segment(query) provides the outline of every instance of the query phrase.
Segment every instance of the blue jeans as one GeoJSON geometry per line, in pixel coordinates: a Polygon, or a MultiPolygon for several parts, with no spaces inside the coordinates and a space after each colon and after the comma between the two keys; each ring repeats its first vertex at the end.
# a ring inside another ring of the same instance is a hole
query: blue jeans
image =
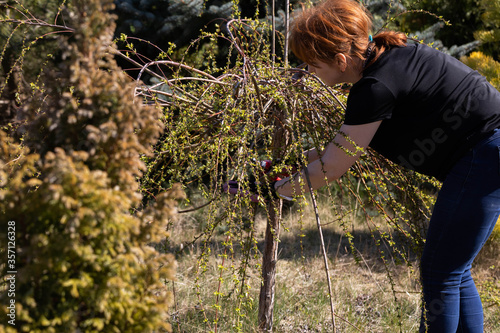
{"type": "Polygon", "coordinates": [[[483,312],[480,298],[471,275],[471,264],[493,230],[500,212],[500,130],[496,130],[492,135],[479,143],[454,166],[445,180],[438,196],[430,222],[421,263],[421,276],[423,287],[423,308],[420,332],[438,333],[483,333],[483,312]]]}

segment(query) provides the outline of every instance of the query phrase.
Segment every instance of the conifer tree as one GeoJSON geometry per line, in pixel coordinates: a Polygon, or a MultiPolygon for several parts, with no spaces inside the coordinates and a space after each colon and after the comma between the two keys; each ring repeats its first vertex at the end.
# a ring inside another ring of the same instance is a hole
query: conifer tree
{"type": "Polygon", "coordinates": [[[175,199],[182,195],[178,188],[156,196],[155,204],[138,211],[140,200],[137,180],[144,168],[141,157],[146,155],[161,131],[158,110],[133,100],[134,86],[117,66],[109,52],[114,30],[114,17],[109,13],[112,8],[112,0],[72,0],[63,12],[65,21],[75,32],[69,37],[58,36],[63,61],[49,63],[39,87],[35,87],[31,97],[22,103],[23,142],[19,142],[0,131],[0,213],[2,217],[0,244],[2,249],[7,249],[7,240],[15,242],[15,261],[1,267],[2,280],[13,277],[15,281],[15,297],[3,292],[0,296],[0,317],[5,318],[14,313],[13,322],[0,322],[0,332],[147,332],[168,330],[167,315],[169,296],[164,281],[172,278],[176,263],[171,255],[161,254],[149,245],[159,241],[165,236],[165,225],[175,212],[175,199]],[[14,299],[15,311],[7,308],[14,299]],[[7,235],[7,230],[15,232],[7,235]]]}
{"type": "Polygon", "coordinates": [[[481,52],[474,52],[468,56],[461,57],[461,61],[470,67],[475,69],[481,73],[496,89],[500,91],[500,62],[494,60],[493,57],[486,55],[481,52]]]}
{"type": "Polygon", "coordinates": [[[483,11],[481,17],[486,28],[475,32],[474,37],[479,40],[483,43],[483,52],[493,56],[497,61],[500,60],[500,48],[499,44],[500,38],[500,2],[496,0],[480,0],[480,6],[483,11]]]}

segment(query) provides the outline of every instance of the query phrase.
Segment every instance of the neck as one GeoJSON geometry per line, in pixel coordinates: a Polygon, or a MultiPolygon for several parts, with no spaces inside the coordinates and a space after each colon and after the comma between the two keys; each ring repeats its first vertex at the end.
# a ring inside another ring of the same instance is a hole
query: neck
{"type": "Polygon", "coordinates": [[[354,84],[362,78],[363,67],[364,61],[358,58],[354,58],[349,60],[350,63],[346,70],[345,74],[346,82],[354,84]]]}

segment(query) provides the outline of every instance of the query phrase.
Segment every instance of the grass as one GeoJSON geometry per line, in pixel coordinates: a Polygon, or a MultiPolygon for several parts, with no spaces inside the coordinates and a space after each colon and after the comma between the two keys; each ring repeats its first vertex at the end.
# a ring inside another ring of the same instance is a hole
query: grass
{"type": "MultiPolygon", "coordinates": [[[[177,253],[177,281],[169,284],[174,294],[171,321],[174,332],[257,332],[261,256],[266,220],[260,215],[252,228],[257,250],[246,262],[239,248],[244,245],[233,242],[234,252],[228,251],[226,229],[220,225],[209,243],[210,255],[201,256],[204,247],[202,241],[190,243],[199,233],[207,215],[199,211],[190,215],[185,214],[172,225],[168,251],[177,253]],[[244,284],[238,272],[244,267],[246,271],[244,284]]],[[[337,332],[417,332],[419,323],[420,311],[420,287],[418,277],[417,260],[412,260],[411,265],[396,265],[390,254],[384,265],[368,229],[359,217],[350,216],[348,229],[353,236],[352,248],[328,205],[320,205],[324,236],[328,254],[335,311],[337,332]]],[[[300,224],[297,212],[292,208],[286,208],[283,226],[289,230],[281,232],[277,269],[273,332],[332,332],[332,326],[326,277],[314,215],[309,205],[300,224]]],[[[483,299],[485,314],[485,332],[500,332],[500,277],[497,265],[499,239],[492,237],[493,241],[489,242],[476,261],[473,272],[483,299]]],[[[242,239],[252,231],[247,230],[241,233],[242,239]]]]}

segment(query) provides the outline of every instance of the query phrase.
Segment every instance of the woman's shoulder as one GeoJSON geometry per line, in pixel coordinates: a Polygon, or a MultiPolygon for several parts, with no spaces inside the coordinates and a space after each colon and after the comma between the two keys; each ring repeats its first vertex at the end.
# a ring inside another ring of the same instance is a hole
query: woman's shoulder
{"type": "Polygon", "coordinates": [[[409,43],[404,47],[396,47],[388,51],[363,73],[363,79],[357,82],[361,85],[374,79],[383,83],[392,91],[395,96],[403,96],[415,92],[424,94],[429,92],[430,88],[445,85],[452,87],[456,87],[472,70],[455,58],[438,50],[424,44],[418,43],[409,43]]]}
{"type": "Polygon", "coordinates": [[[384,52],[377,61],[366,70],[368,72],[380,69],[387,65],[393,68],[391,70],[398,69],[395,65],[408,63],[411,62],[415,62],[424,60],[427,61],[429,57],[438,56],[442,56],[452,58],[451,56],[443,54],[442,52],[425,44],[412,41],[410,41],[404,46],[396,46],[384,52]]]}
{"type": "Polygon", "coordinates": [[[382,69],[387,65],[393,69],[391,70],[398,69],[395,65],[402,64],[409,62],[413,62],[418,60],[419,58],[429,56],[433,54],[438,51],[424,44],[414,42],[410,41],[404,46],[396,46],[390,49],[385,51],[380,57],[368,70],[378,70],[382,69]]]}
{"type": "Polygon", "coordinates": [[[405,47],[395,47],[387,51],[385,55],[381,60],[385,58],[387,62],[393,65],[395,63],[408,64],[409,68],[412,68],[412,64],[420,64],[432,66],[437,65],[441,66],[444,64],[450,63],[455,64],[461,62],[452,56],[424,43],[409,41],[405,47]]]}

